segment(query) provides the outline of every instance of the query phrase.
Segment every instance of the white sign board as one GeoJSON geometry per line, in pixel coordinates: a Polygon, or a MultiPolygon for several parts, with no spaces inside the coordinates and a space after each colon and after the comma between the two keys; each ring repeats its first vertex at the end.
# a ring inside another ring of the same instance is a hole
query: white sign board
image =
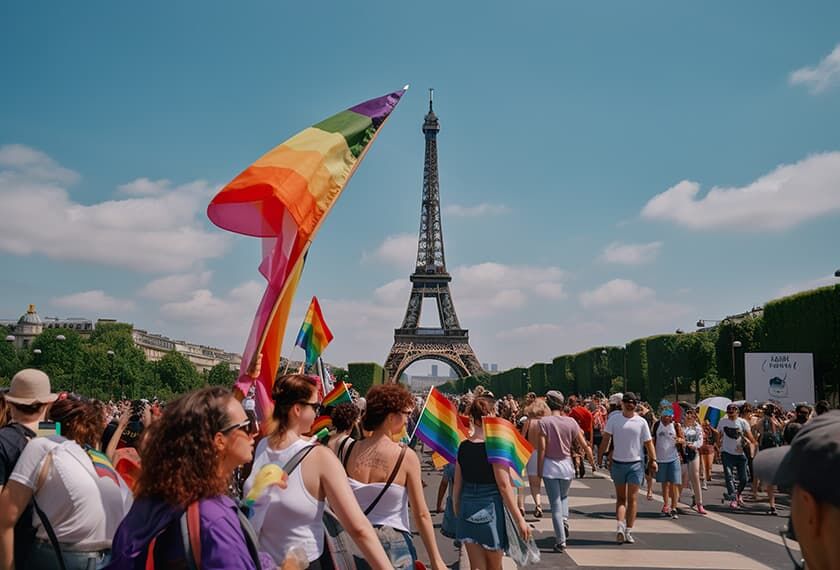
{"type": "Polygon", "coordinates": [[[792,408],[796,403],[807,402],[813,404],[815,399],[813,364],[813,353],[745,353],[745,399],[750,402],[754,401],[763,402],[768,400],[778,402],[786,409],[792,408]]]}

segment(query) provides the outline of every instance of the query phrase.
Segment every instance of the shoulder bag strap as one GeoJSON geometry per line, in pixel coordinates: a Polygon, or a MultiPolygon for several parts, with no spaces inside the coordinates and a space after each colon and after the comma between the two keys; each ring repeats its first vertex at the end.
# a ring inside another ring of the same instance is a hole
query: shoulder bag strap
{"type": "Polygon", "coordinates": [[[308,445],[300,450],[286,462],[286,464],[282,467],[284,472],[288,475],[291,475],[292,473],[298,466],[307,455],[314,449],[315,445],[308,445]]]}
{"type": "Polygon", "coordinates": [[[247,517],[240,509],[236,509],[237,514],[246,544],[249,553],[257,569],[261,568],[261,564],[258,551],[258,539],[254,530],[247,517]]]}
{"type": "Polygon", "coordinates": [[[43,526],[51,544],[55,552],[60,570],[66,570],[66,566],[60,546],[53,528],[47,516],[40,507],[37,502],[35,496],[45,480],[53,461],[53,453],[55,449],[52,449],[45,457],[40,469],[36,483],[36,487],[33,492],[32,501],[35,510],[43,526]]]}
{"type": "Polygon", "coordinates": [[[344,457],[342,456],[343,452],[349,441],[352,439],[351,436],[347,435],[338,446],[337,455],[340,458],[344,457]]]}
{"type": "Polygon", "coordinates": [[[363,513],[366,517],[370,514],[393,482],[399,470],[405,456],[407,447],[403,445],[401,447],[401,451],[397,461],[384,487],[363,513]]]}
{"type": "Polygon", "coordinates": [[[342,464],[344,468],[345,472],[347,472],[347,465],[349,458],[356,443],[356,439],[350,443],[348,448],[347,448],[343,457],[342,458],[342,464]]]}

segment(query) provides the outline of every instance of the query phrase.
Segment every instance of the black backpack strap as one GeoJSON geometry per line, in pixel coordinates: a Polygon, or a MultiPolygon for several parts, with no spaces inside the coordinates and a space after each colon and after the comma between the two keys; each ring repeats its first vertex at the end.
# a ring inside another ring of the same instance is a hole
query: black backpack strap
{"type": "Polygon", "coordinates": [[[307,455],[314,449],[315,445],[309,445],[301,449],[294,455],[290,458],[282,468],[285,473],[290,476],[293,472],[307,455]]]}
{"type": "Polygon", "coordinates": [[[60,570],[66,570],[66,566],[60,546],[53,528],[47,516],[42,510],[33,496],[33,504],[36,511],[48,536],[50,542],[55,552],[60,570]]]}
{"type": "Polygon", "coordinates": [[[356,443],[356,440],[353,440],[349,445],[344,455],[341,459],[342,459],[342,464],[344,468],[345,472],[347,472],[347,465],[349,458],[356,443]]]}
{"type": "Polygon", "coordinates": [[[261,564],[258,551],[258,539],[255,532],[246,515],[241,510],[237,509],[236,510],[248,551],[257,569],[261,568],[261,564]]]}
{"type": "Polygon", "coordinates": [[[342,454],[344,450],[348,443],[352,440],[351,436],[347,435],[342,441],[339,445],[338,449],[337,450],[337,455],[339,458],[343,458],[342,454]]]}
{"type": "Polygon", "coordinates": [[[364,512],[366,517],[370,514],[393,482],[399,470],[405,456],[407,448],[405,445],[402,445],[399,457],[385,485],[377,496],[364,512]]]}

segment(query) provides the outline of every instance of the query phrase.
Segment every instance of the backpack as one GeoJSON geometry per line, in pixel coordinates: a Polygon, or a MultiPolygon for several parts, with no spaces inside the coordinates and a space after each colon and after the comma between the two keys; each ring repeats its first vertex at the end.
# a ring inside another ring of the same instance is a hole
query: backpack
{"type": "Polygon", "coordinates": [[[763,427],[761,437],[759,442],[759,446],[761,450],[769,448],[781,446],[780,437],[769,418],[765,417],[763,420],[763,427]]]}

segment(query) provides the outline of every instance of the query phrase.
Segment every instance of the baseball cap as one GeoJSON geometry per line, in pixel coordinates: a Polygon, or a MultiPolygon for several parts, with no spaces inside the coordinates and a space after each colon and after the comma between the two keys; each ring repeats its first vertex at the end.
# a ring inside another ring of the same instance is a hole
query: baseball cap
{"type": "Polygon", "coordinates": [[[58,395],[51,392],[50,381],[48,376],[43,371],[35,369],[28,368],[20,371],[14,375],[11,381],[10,388],[5,397],[6,401],[14,404],[27,405],[51,403],[57,399],[58,395]]]}
{"type": "Polygon", "coordinates": [[[836,475],[840,470],[840,411],[831,411],[815,418],[805,424],[793,439],[790,446],[780,447],[760,451],[754,459],[755,474],[762,480],[767,480],[781,488],[790,489],[796,484],[813,494],[818,501],[830,503],[840,507],[840,488],[837,484],[836,475]]]}
{"type": "Polygon", "coordinates": [[[673,417],[674,415],[674,410],[671,408],[666,408],[661,411],[661,416],[669,416],[673,417]]]}
{"type": "Polygon", "coordinates": [[[635,393],[631,392],[627,392],[625,393],[624,393],[622,398],[622,402],[633,401],[638,402],[638,399],[635,393]]]}
{"type": "Polygon", "coordinates": [[[608,403],[611,404],[616,405],[620,405],[622,401],[623,395],[624,394],[619,392],[619,393],[612,394],[609,398],[608,403]]]}
{"type": "Polygon", "coordinates": [[[565,400],[564,396],[561,391],[551,390],[546,393],[546,398],[547,402],[558,405],[563,405],[565,400]]]}

